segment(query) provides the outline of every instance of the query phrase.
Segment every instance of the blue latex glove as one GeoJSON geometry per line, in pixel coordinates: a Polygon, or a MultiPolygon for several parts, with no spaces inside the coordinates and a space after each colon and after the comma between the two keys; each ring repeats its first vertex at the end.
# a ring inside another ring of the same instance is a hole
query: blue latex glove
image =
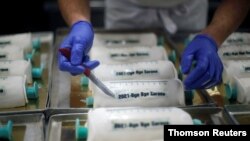
{"type": "Polygon", "coordinates": [[[71,52],[71,56],[70,60],[69,60],[60,53],[59,54],[58,62],[60,70],[69,72],[73,75],[75,75],[82,74],[85,69],[84,65],[90,69],[93,69],[99,65],[99,61],[89,61],[89,59],[88,52],[89,52],[93,42],[94,34],[92,26],[90,23],[83,21],[79,21],[72,25],[71,30],[69,34],[64,40],[61,45],[60,48],[70,48],[71,52]]]}
{"type": "Polygon", "coordinates": [[[205,34],[200,34],[195,37],[188,45],[185,49],[183,54],[182,57],[181,65],[181,69],[184,74],[189,74],[185,80],[184,79],[184,84],[186,89],[206,89],[216,85],[221,82],[222,76],[223,66],[221,61],[217,53],[218,48],[216,42],[209,36],[205,34]],[[194,60],[196,63],[193,69],[191,70],[192,66],[194,60]]]}

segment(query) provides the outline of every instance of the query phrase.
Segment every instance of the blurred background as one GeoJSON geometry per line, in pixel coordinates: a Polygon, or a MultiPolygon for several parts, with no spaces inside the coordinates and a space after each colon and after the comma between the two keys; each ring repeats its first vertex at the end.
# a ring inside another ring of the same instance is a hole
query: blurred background
{"type": "MultiPolygon", "coordinates": [[[[9,0],[4,2],[4,3],[0,5],[0,15],[1,19],[0,28],[0,34],[7,34],[23,32],[50,31],[55,31],[59,27],[65,27],[66,25],[62,18],[57,4],[57,0],[18,0],[12,1],[14,0],[9,0]]],[[[104,0],[91,0],[92,24],[93,22],[94,27],[104,27],[104,14],[105,10],[104,0]]],[[[208,22],[210,22],[215,10],[218,6],[222,0],[209,0],[209,9],[208,22]]],[[[249,31],[250,23],[249,13],[248,16],[242,24],[238,30],[241,31],[249,31]]]]}

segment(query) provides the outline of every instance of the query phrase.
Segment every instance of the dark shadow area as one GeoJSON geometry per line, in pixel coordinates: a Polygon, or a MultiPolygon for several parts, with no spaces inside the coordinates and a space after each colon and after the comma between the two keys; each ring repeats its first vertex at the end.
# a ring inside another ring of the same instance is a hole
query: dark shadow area
{"type": "MultiPolygon", "coordinates": [[[[23,1],[15,0],[9,0],[4,2],[0,6],[0,15],[1,19],[0,26],[0,35],[4,34],[8,34],[24,32],[49,31],[47,30],[54,31],[59,27],[65,27],[66,25],[62,18],[57,4],[57,0],[21,0],[23,1]]],[[[91,11],[92,17],[91,19],[94,26],[99,28],[104,26],[104,0],[91,0],[91,11]]],[[[209,5],[208,22],[210,22],[215,11],[221,0],[209,0],[209,5]]],[[[247,17],[238,30],[239,31],[249,31],[250,21],[250,13],[247,17]]]]}
{"type": "Polygon", "coordinates": [[[0,26],[0,34],[8,34],[24,32],[31,32],[47,30],[49,29],[49,21],[45,12],[43,8],[43,4],[46,2],[43,0],[10,0],[2,2],[1,1],[0,8],[0,15],[1,19],[0,26]]]}

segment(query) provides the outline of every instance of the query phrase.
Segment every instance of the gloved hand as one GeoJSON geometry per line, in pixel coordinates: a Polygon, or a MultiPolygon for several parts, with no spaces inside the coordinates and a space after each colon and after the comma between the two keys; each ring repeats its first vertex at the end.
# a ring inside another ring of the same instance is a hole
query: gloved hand
{"type": "Polygon", "coordinates": [[[85,69],[85,67],[84,66],[88,67],[89,69],[93,69],[99,65],[99,61],[89,61],[89,59],[88,52],[89,52],[93,42],[94,34],[93,29],[91,24],[85,21],[79,21],[72,25],[71,30],[69,34],[64,40],[61,45],[60,48],[70,48],[71,52],[71,56],[70,60],[69,60],[60,53],[59,54],[58,62],[60,70],[69,72],[73,75],[75,75],[82,74],[85,69]]]}
{"type": "Polygon", "coordinates": [[[222,76],[223,66],[221,61],[217,53],[218,48],[216,43],[213,39],[213,38],[208,35],[204,34],[200,34],[195,37],[188,45],[185,49],[183,54],[182,57],[181,65],[181,69],[184,74],[188,74],[187,78],[184,80],[184,84],[186,89],[205,89],[210,88],[215,85],[216,85],[221,82],[222,76]],[[195,60],[196,64],[192,70],[191,70],[193,62],[195,60]]]}

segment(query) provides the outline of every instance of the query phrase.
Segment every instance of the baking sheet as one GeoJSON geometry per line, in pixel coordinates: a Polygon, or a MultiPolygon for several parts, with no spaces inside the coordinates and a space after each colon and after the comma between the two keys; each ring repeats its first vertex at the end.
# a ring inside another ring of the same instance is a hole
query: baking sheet
{"type": "Polygon", "coordinates": [[[32,113],[30,114],[21,114],[5,115],[1,115],[0,117],[0,121],[4,126],[10,119],[13,123],[12,138],[13,138],[12,141],[43,141],[45,140],[44,127],[44,115],[41,113],[32,113]]]}
{"type": "Polygon", "coordinates": [[[230,119],[232,123],[238,125],[242,125],[246,124],[249,125],[250,123],[250,105],[240,105],[237,104],[233,105],[225,105],[225,110],[230,119]]]}
{"type": "Polygon", "coordinates": [[[39,87],[39,100],[29,100],[28,104],[25,106],[13,108],[0,109],[0,114],[3,114],[11,112],[33,111],[41,110],[39,111],[41,111],[45,109],[46,107],[48,96],[49,83],[50,73],[52,58],[52,48],[54,39],[53,36],[53,32],[39,32],[35,33],[32,33],[32,39],[39,39],[41,42],[41,48],[35,53],[34,58],[32,62],[32,67],[40,67],[40,63],[41,57],[45,58],[46,61],[44,71],[43,69],[43,74],[41,79],[32,79],[37,82],[39,87]]]}

